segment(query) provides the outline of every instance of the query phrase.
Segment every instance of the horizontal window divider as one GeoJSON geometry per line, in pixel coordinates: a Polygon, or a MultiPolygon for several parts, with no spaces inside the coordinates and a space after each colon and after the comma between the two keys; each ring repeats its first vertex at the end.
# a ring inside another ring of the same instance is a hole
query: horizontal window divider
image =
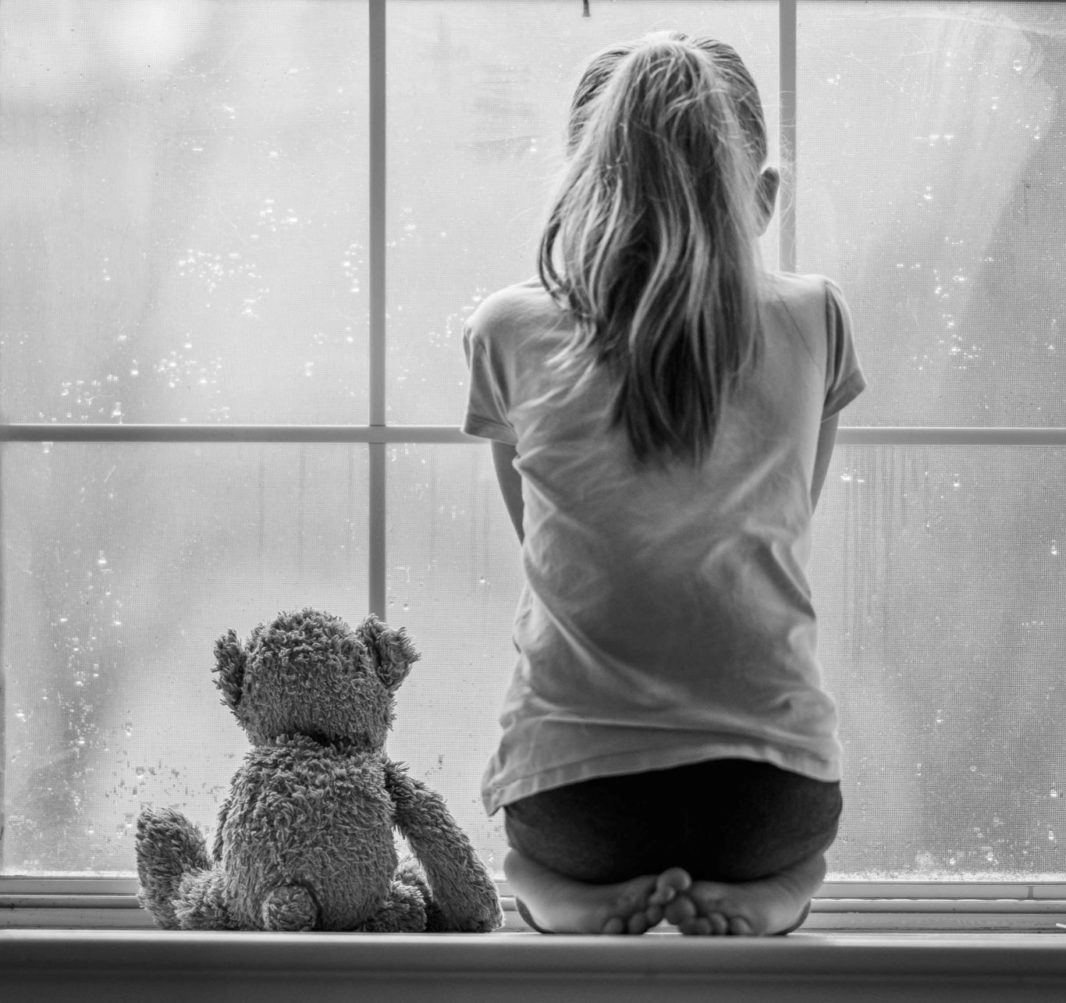
{"type": "Polygon", "coordinates": [[[960,900],[988,900],[1041,901],[1066,899],[1066,882],[1059,880],[1016,882],[989,880],[880,880],[827,880],[818,893],[818,898],[838,900],[870,899],[881,900],[935,900],[939,899],[960,900]]]}
{"type": "Polygon", "coordinates": [[[1029,913],[1050,914],[1066,918],[1066,903],[1062,900],[1048,900],[1001,898],[950,898],[939,896],[925,899],[864,897],[847,899],[819,897],[812,900],[812,911],[834,913],[859,912],[971,913],[1029,913]]]}
{"type": "Polygon", "coordinates": [[[68,894],[64,895],[43,893],[14,895],[0,894],[0,909],[50,908],[55,909],[132,909],[141,908],[136,895],[131,893],[120,893],[108,895],[92,894],[68,894]]]}
{"type": "Polygon", "coordinates": [[[853,426],[839,428],[836,442],[841,445],[882,445],[899,446],[903,445],[960,446],[1066,446],[1066,427],[996,427],[904,426],[899,427],[877,426],[853,426]]]}
{"type": "MultiPolygon", "coordinates": [[[[282,425],[141,424],[0,423],[0,442],[114,442],[205,443],[214,442],[293,443],[463,444],[484,443],[483,439],[466,434],[456,425],[282,425]]],[[[1066,427],[849,426],[838,429],[837,440],[838,445],[929,446],[1066,446],[1066,427]]]]}
{"type": "MultiPolygon", "coordinates": [[[[1066,881],[1057,880],[1017,882],[945,880],[941,881],[889,880],[827,880],[816,897],[819,902],[920,902],[952,904],[962,901],[1011,902],[1046,909],[1061,908],[1066,899],[1066,881]]],[[[0,875],[0,905],[9,907],[32,900],[39,905],[45,900],[61,905],[73,902],[106,904],[116,908],[134,902],[139,882],[134,875],[25,875],[0,875]]],[[[497,882],[499,894],[505,901],[514,895],[509,883],[502,879],[497,882]]]]}
{"type": "Polygon", "coordinates": [[[268,443],[444,443],[476,443],[485,441],[466,434],[457,426],[405,425],[272,425],[142,424],[111,425],[27,423],[0,425],[0,442],[111,442],[202,443],[225,442],[268,443]]]}

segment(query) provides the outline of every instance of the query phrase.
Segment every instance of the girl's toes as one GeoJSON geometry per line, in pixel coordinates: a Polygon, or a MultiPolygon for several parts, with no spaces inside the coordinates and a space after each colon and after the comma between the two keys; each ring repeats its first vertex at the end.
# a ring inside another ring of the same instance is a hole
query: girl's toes
{"type": "Polygon", "coordinates": [[[626,924],[624,920],[616,916],[607,920],[603,927],[602,934],[609,935],[619,935],[626,933],[626,924]]]}
{"type": "Polygon", "coordinates": [[[729,924],[727,918],[720,913],[712,912],[706,916],[711,928],[711,934],[715,936],[726,936],[729,932],[729,924]]]}
{"type": "Polygon", "coordinates": [[[697,906],[687,895],[681,894],[668,903],[664,910],[664,916],[668,922],[680,928],[683,923],[689,922],[697,918],[698,914],[697,906]]]}
{"type": "Polygon", "coordinates": [[[636,913],[629,917],[627,925],[627,932],[632,935],[639,935],[645,933],[650,927],[648,920],[643,913],[636,913]]]}
{"type": "Polygon", "coordinates": [[[691,876],[683,868],[670,868],[660,874],[656,880],[656,886],[650,898],[651,903],[664,905],[676,899],[679,894],[688,890],[693,884],[691,876]]]}
{"type": "Polygon", "coordinates": [[[740,916],[736,916],[731,919],[729,923],[729,934],[736,936],[753,936],[755,932],[747,919],[740,916]]]}
{"type": "Polygon", "coordinates": [[[708,936],[712,934],[711,924],[707,918],[700,916],[695,916],[678,924],[679,931],[684,935],[689,936],[708,936]]]}

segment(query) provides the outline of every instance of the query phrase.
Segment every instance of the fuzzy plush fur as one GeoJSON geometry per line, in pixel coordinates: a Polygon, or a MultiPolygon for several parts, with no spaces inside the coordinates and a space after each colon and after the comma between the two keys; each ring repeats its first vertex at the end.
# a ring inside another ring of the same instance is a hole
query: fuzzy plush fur
{"type": "Polygon", "coordinates": [[[160,927],[190,929],[417,931],[491,931],[503,922],[495,886],[441,798],[384,755],[385,738],[393,720],[394,694],[419,656],[404,633],[369,617],[354,631],[341,619],[310,609],[280,614],[271,624],[258,626],[244,645],[230,629],[216,644],[216,685],[253,744],[220,810],[216,834],[210,853],[200,832],[180,813],[167,809],[145,809],[138,820],[136,847],[141,901],[160,927]],[[393,832],[405,838],[414,858],[398,861],[393,832]]]}

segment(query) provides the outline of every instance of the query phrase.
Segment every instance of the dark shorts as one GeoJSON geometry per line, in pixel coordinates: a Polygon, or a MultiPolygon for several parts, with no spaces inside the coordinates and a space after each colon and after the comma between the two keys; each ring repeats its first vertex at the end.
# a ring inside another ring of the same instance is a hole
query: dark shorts
{"type": "Polygon", "coordinates": [[[680,866],[698,880],[736,882],[767,877],[829,848],[836,835],[842,807],[840,784],[818,781],[764,763],[723,758],[659,771],[599,778],[535,794],[506,806],[506,832],[512,848],[556,872],[589,883],[611,883],[680,866]]]}

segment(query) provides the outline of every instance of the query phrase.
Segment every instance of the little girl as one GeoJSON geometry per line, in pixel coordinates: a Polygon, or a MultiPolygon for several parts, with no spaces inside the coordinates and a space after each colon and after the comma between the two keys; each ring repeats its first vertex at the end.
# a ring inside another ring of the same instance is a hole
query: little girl
{"type": "Polygon", "coordinates": [[[567,164],[540,243],[539,278],[495,293],[471,316],[465,342],[472,381],[465,430],[490,439],[503,498],[521,541],[525,583],[513,629],[519,659],[501,718],[502,740],[484,778],[486,810],[504,809],[510,850],[504,866],[526,920],[542,932],[641,933],[665,919],[687,934],[783,933],[800,925],[821,882],[842,807],[835,704],[823,689],[815,647],[816,621],[806,574],[812,514],[833,448],[838,413],[864,387],[840,291],[822,277],[763,273],[757,265],[757,239],[772,215],[779,175],[768,167],[764,117],[754,81],[735,51],[722,42],[667,32],[595,56],[577,89],[571,112],[567,164]]]}

